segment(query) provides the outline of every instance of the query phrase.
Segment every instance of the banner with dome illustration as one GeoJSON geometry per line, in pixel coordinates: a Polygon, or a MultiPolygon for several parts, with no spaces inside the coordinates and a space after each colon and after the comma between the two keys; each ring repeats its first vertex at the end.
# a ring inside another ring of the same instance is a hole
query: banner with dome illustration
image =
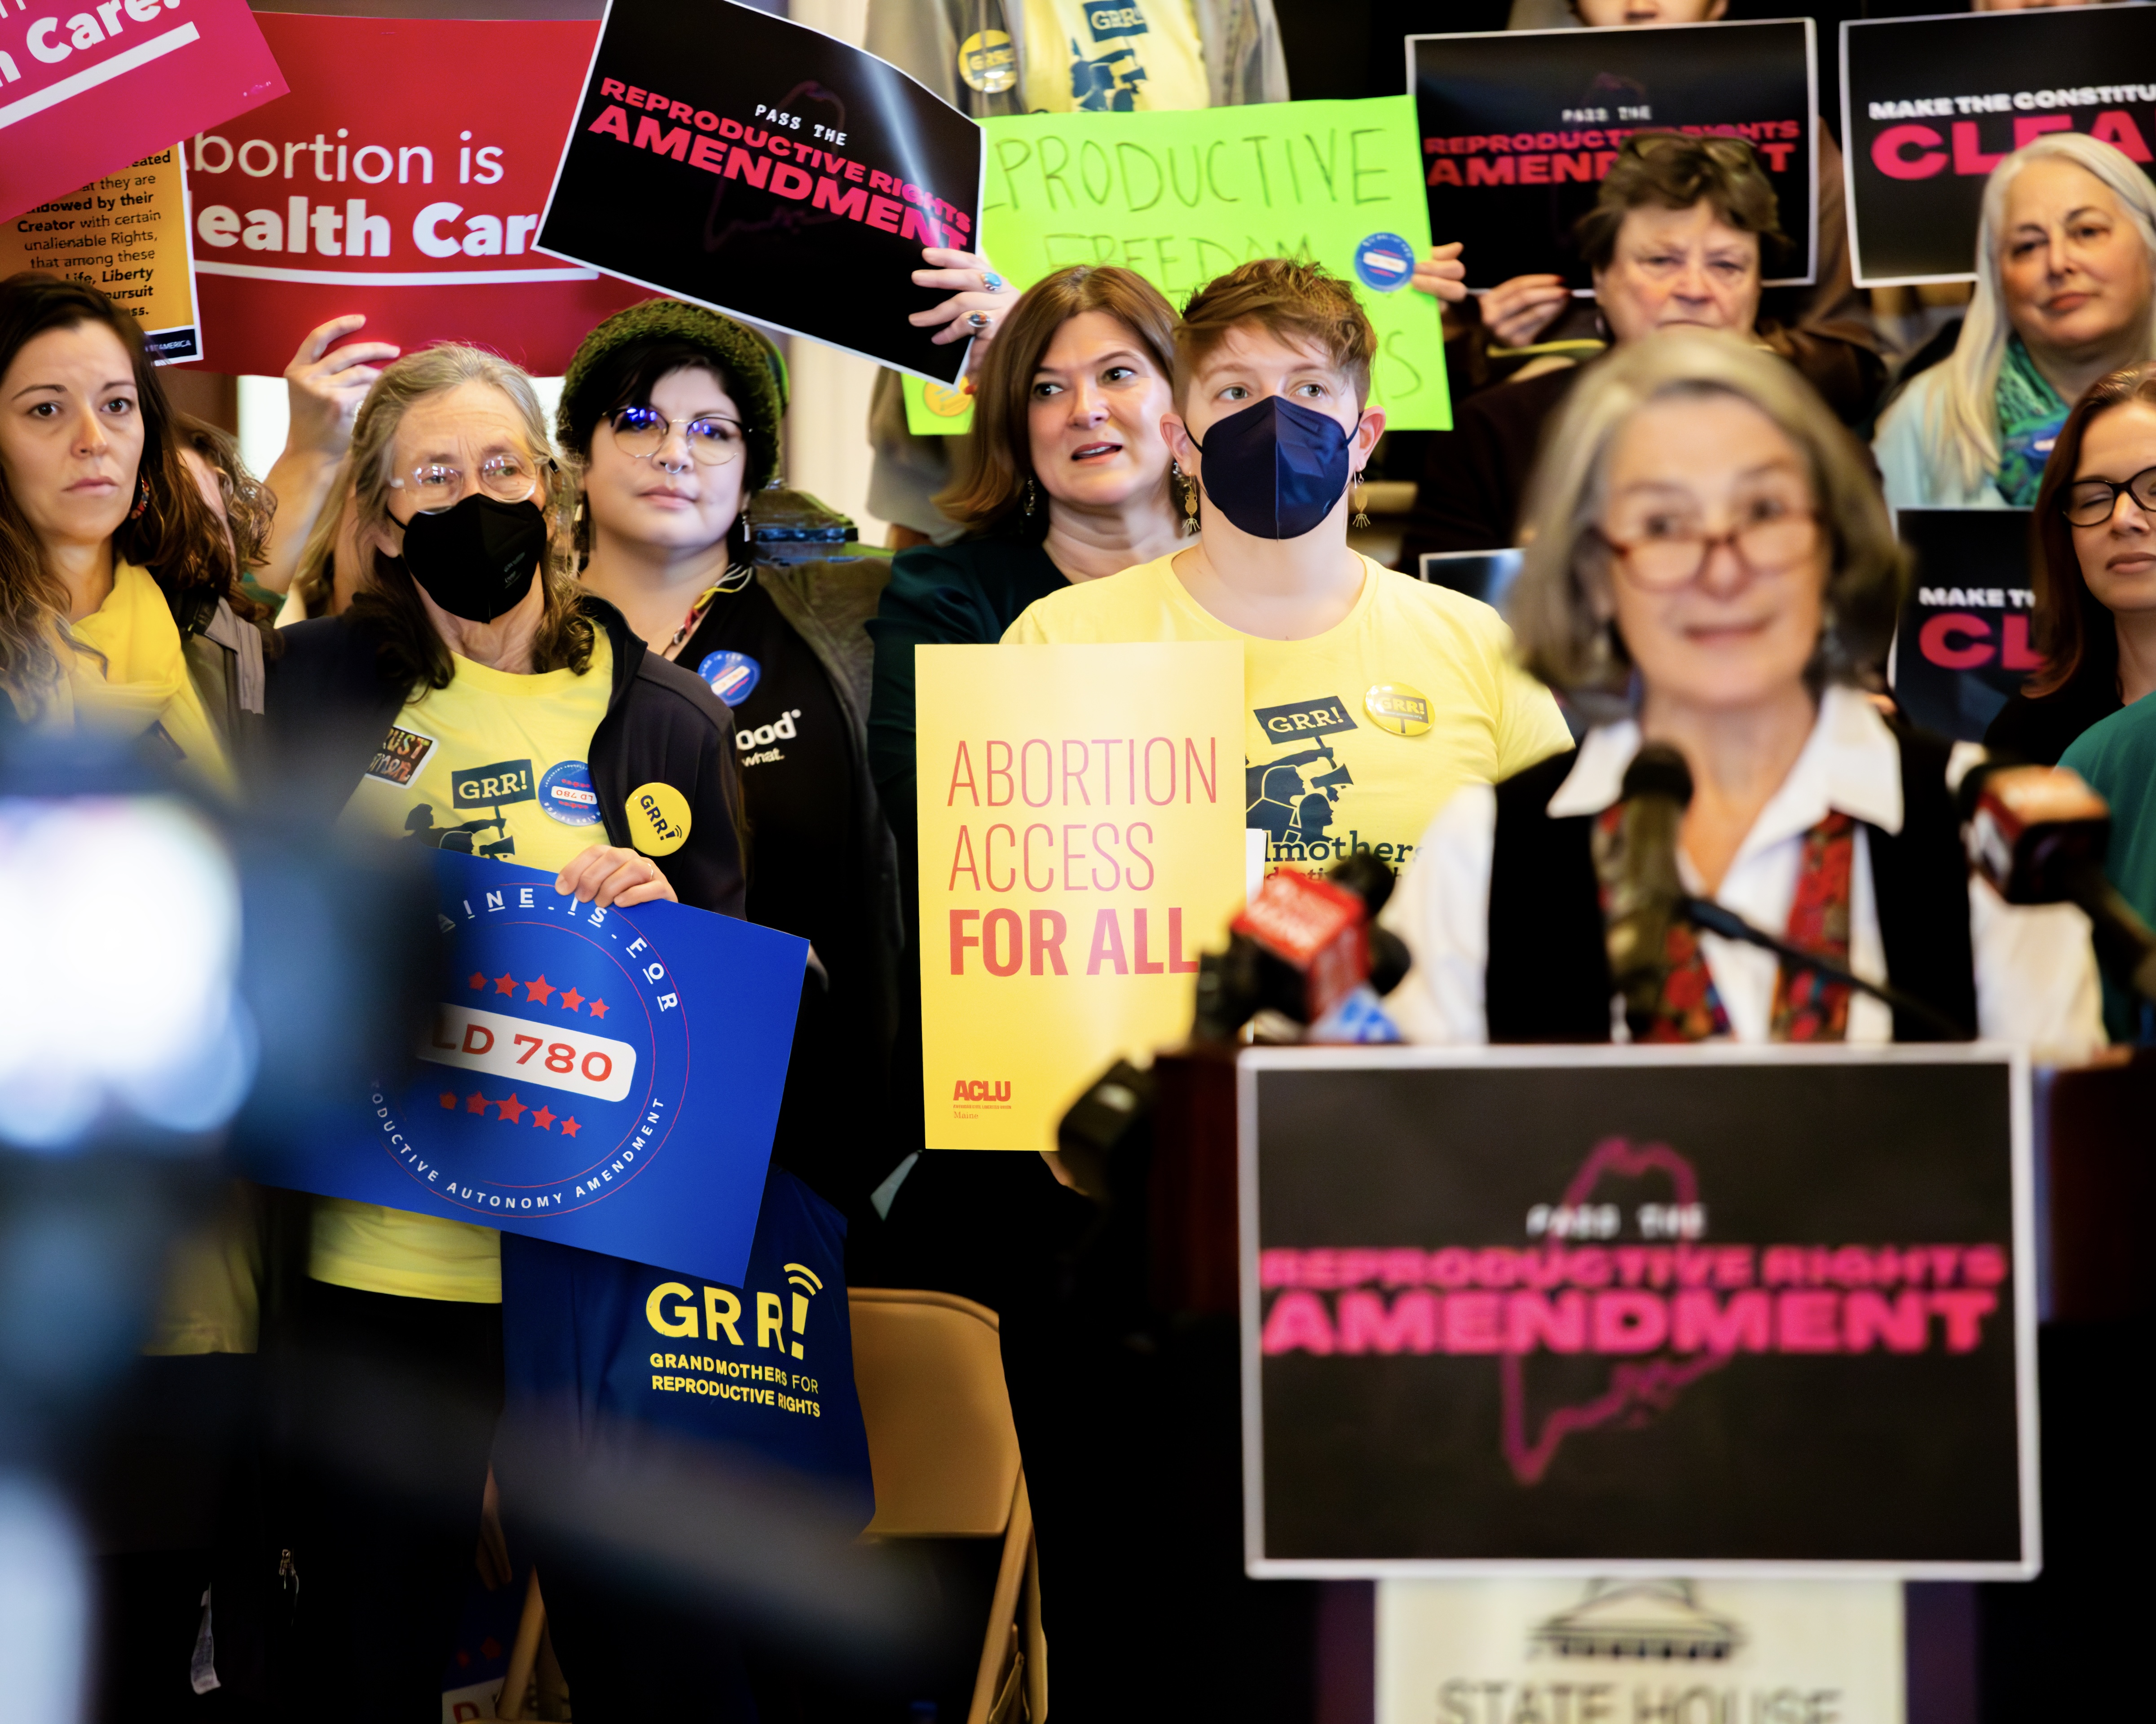
{"type": "Polygon", "coordinates": [[[2035,1382],[2035,1270],[2026,1060],[2010,1047],[1982,1044],[1868,1047],[1255,1049],[1240,1062],[1246,1560],[1258,1577],[1439,1576],[1497,1573],[1931,1579],[2027,1578],[2040,1568],[2035,1382]]]}

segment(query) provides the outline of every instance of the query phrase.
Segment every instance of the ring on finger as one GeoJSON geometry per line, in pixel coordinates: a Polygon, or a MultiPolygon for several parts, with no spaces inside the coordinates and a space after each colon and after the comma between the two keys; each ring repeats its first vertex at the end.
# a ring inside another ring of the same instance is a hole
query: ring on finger
{"type": "Polygon", "coordinates": [[[1007,286],[1004,278],[994,271],[984,269],[982,273],[982,283],[983,290],[993,293],[999,293],[1005,290],[1007,286]]]}
{"type": "Polygon", "coordinates": [[[968,325],[977,331],[987,328],[991,321],[985,313],[977,310],[968,314],[967,319],[968,325]]]}

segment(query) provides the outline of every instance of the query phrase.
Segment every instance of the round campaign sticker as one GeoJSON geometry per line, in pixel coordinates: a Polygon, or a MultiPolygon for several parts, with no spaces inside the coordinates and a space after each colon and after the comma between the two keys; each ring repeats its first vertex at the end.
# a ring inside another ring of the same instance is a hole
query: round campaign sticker
{"type": "Polygon", "coordinates": [[[707,654],[698,665],[698,672],[721,700],[730,707],[737,706],[751,694],[760,679],[761,667],[757,660],[745,654],[730,650],[721,650],[707,654]]]}
{"type": "Polygon", "coordinates": [[[957,66],[963,82],[973,90],[990,95],[1013,89],[1017,80],[1016,55],[1009,35],[1004,31],[988,30],[968,36],[958,49],[957,66]]]}
{"type": "Polygon", "coordinates": [[[1373,685],[1365,694],[1364,705],[1367,714],[1379,728],[1403,738],[1422,736],[1433,727],[1429,697],[1408,685],[1373,685]]]}
{"type": "Polygon", "coordinates": [[[1393,233],[1379,232],[1366,237],[1354,250],[1352,266],[1358,279],[1368,288],[1383,292],[1394,292],[1408,285],[1412,278],[1415,260],[1414,249],[1407,239],[1393,233]]]}
{"type": "Polygon", "coordinates": [[[483,1221],[513,1215],[529,1221],[588,1208],[627,1187],[663,1153],[685,1099],[690,1065],[687,1026],[668,958],[651,934],[615,912],[554,892],[549,884],[523,885],[506,870],[445,891],[440,903],[447,959],[444,981],[408,1080],[377,1082],[369,1091],[378,1145],[430,1194],[483,1221]]]}
{"type": "Polygon", "coordinates": [[[922,404],[930,413],[939,418],[960,418],[970,412],[973,405],[973,396],[969,389],[963,387],[950,387],[931,382],[922,384],[922,404]]]}
{"type": "Polygon", "coordinates": [[[575,828],[596,824],[601,818],[598,796],[588,764],[581,760],[562,761],[549,767],[540,780],[538,798],[543,810],[556,821],[575,828]]]}
{"type": "Polygon", "coordinates": [[[638,787],[630,794],[625,808],[637,850],[649,856],[664,856],[676,851],[687,841],[691,824],[691,813],[685,798],[674,786],[655,781],[638,787]]]}

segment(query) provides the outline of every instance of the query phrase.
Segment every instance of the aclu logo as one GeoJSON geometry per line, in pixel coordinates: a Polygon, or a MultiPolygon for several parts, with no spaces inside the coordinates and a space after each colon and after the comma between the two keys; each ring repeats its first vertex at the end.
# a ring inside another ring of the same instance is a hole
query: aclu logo
{"type": "Polygon", "coordinates": [[[1010,1080],[969,1080],[961,1079],[954,1081],[953,1102],[974,1104],[993,1103],[1009,1104],[1011,1097],[1010,1080]]]}

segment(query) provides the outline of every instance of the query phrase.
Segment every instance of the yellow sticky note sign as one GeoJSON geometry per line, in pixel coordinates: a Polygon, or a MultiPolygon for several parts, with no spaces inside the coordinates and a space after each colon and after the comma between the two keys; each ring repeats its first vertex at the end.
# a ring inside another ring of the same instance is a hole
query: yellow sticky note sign
{"type": "Polygon", "coordinates": [[[202,359],[191,247],[184,151],[177,146],[112,171],[80,191],[29,211],[0,227],[0,278],[26,269],[39,269],[96,286],[132,314],[145,331],[149,354],[160,364],[202,359]]]}
{"type": "Polygon", "coordinates": [[[654,857],[668,855],[680,849],[689,838],[692,816],[685,796],[672,786],[655,780],[637,788],[629,797],[626,811],[635,847],[639,852],[654,857]]]}
{"type": "Polygon", "coordinates": [[[1189,1034],[1199,953],[1219,948],[1245,895],[1244,664],[1236,642],[1004,647],[924,644],[916,649],[925,1132],[931,1148],[1053,1150],[1059,1119],[1077,1096],[1118,1057],[1144,1058],[1189,1034]]]}

